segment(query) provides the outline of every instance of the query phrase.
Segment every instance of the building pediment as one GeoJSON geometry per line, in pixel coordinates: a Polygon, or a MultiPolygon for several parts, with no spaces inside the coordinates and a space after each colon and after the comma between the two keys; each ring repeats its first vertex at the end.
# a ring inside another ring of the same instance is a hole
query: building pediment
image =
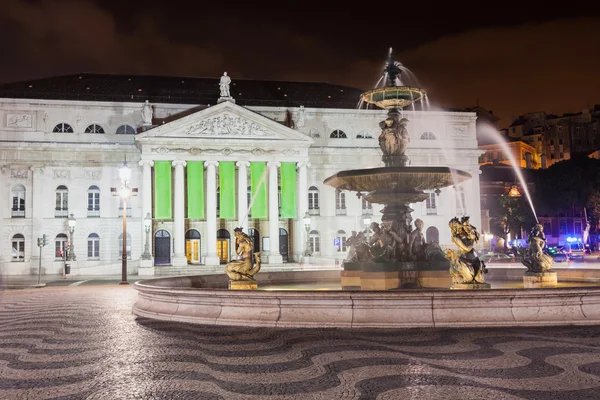
{"type": "Polygon", "coordinates": [[[270,119],[231,102],[227,101],[151,129],[137,135],[135,140],[145,143],[158,142],[162,139],[175,140],[180,139],[200,141],[206,140],[214,143],[215,139],[223,142],[242,143],[252,141],[280,141],[282,145],[287,141],[292,142],[297,146],[308,147],[314,142],[311,138],[301,133],[270,119]]]}

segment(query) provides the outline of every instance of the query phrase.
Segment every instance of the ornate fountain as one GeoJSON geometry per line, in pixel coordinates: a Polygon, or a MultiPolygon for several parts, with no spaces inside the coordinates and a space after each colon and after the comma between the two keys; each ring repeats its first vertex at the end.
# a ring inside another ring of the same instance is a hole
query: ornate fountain
{"type": "Polygon", "coordinates": [[[387,118],[379,123],[381,130],[379,139],[384,167],[341,171],[326,179],[324,183],[337,189],[357,192],[359,196],[372,203],[384,204],[381,226],[373,224],[374,235],[368,240],[362,235],[353,235],[347,244],[351,246],[349,256],[344,262],[343,284],[346,288],[377,289],[392,289],[396,287],[422,287],[424,282],[419,271],[443,268],[449,285],[448,262],[438,245],[425,243],[422,232],[422,220],[415,221],[417,229],[413,232],[410,203],[417,203],[425,200],[433,190],[439,195],[439,189],[460,183],[472,177],[469,173],[447,167],[410,166],[410,161],[405,153],[409,143],[408,119],[402,118],[401,110],[426,96],[426,92],[419,88],[395,85],[402,71],[398,63],[394,61],[390,53],[384,70],[387,86],[367,91],[360,96],[363,101],[387,110],[387,118]],[[371,282],[363,277],[367,275],[372,277],[374,273],[382,273],[371,282]]]}

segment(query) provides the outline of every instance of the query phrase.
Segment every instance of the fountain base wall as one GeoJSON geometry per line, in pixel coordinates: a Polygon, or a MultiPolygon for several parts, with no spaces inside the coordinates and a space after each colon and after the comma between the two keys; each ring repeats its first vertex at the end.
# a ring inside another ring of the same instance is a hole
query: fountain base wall
{"type": "Polygon", "coordinates": [[[341,282],[343,290],[384,290],[405,289],[432,288],[447,289],[451,283],[451,278],[448,271],[449,267],[448,262],[440,262],[433,266],[426,262],[386,262],[372,263],[346,262],[342,265],[344,269],[341,273],[341,282]]]}
{"type": "MultiPolygon", "coordinates": [[[[579,287],[548,289],[439,290],[427,289],[400,291],[349,291],[227,290],[227,276],[222,274],[152,279],[136,282],[133,287],[140,293],[132,311],[135,315],[154,319],[210,325],[223,325],[289,327],[405,328],[424,327],[473,327],[595,325],[600,324],[600,287],[579,287]]],[[[271,272],[257,275],[259,287],[264,283],[319,282],[339,282],[339,271],[297,271],[293,272],[271,272]]],[[[523,269],[512,268],[498,273],[514,273],[522,279],[523,269]]],[[[598,271],[581,271],[577,274],[592,273],[591,280],[595,282],[598,271]]]]}

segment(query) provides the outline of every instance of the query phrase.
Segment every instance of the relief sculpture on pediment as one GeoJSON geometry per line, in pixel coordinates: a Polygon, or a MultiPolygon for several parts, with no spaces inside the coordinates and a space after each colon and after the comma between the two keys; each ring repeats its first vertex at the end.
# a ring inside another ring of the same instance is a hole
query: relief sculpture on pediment
{"type": "Polygon", "coordinates": [[[243,136],[272,136],[265,131],[257,124],[238,116],[233,117],[228,114],[223,114],[223,115],[210,118],[204,119],[188,127],[185,131],[186,134],[193,135],[215,135],[220,136],[224,135],[243,136]]]}

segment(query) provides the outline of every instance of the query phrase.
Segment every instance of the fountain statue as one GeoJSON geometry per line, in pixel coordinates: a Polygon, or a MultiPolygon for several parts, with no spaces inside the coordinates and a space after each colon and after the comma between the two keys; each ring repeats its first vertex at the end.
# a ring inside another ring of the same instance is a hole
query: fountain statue
{"type": "MultiPolygon", "coordinates": [[[[388,110],[387,118],[380,122],[381,132],[379,139],[384,167],[341,171],[325,179],[324,183],[337,189],[358,192],[358,196],[372,203],[383,204],[381,224],[375,227],[373,237],[365,243],[355,242],[362,247],[361,255],[363,259],[359,261],[358,251],[351,258],[344,261],[344,269],[350,271],[404,271],[410,287],[415,285],[415,271],[424,268],[441,268],[448,265],[443,252],[436,243],[425,244],[421,232],[413,234],[410,203],[418,203],[428,198],[430,192],[440,193],[440,188],[458,184],[472,177],[469,173],[445,167],[417,166],[409,166],[410,161],[406,153],[409,142],[408,119],[401,117],[401,110],[416,101],[423,99],[426,95],[425,91],[419,88],[395,85],[401,70],[398,63],[394,61],[390,52],[384,71],[387,81],[387,86],[367,91],[361,95],[361,100],[388,110]]],[[[403,285],[402,279],[390,278],[392,280],[377,288],[391,289],[395,284],[403,285]]],[[[422,220],[416,229],[422,231],[422,220]]]]}
{"type": "Polygon", "coordinates": [[[528,288],[543,287],[556,287],[557,283],[557,273],[551,271],[554,261],[550,255],[543,253],[546,246],[546,239],[543,230],[542,224],[536,224],[532,229],[527,240],[528,248],[521,248],[520,253],[521,263],[528,268],[524,276],[524,287],[528,288]]]}
{"type": "Polygon", "coordinates": [[[452,288],[456,289],[463,288],[488,288],[491,286],[485,283],[484,276],[487,270],[484,262],[480,260],[473,246],[479,241],[480,236],[475,227],[469,223],[469,216],[464,216],[460,220],[456,217],[451,219],[449,223],[452,241],[458,247],[458,251],[450,249],[446,249],[446,256],[450,261],[451,265],[450,270],[450,274],[452,278],[452,288]]]}
{"type": "Polygon", "coordinates": [[[261,265],[259,253],[257,252],[252,255],[253,248],[253,241],[248,235],[244,233],[242,228],[234,228],[236,252],[241,259],[230,261],[226,266],[225,272],[230,279],[229,289],[256,289],[257,285],[254,276],[260,271],[261,265]],[[252,259],[254,255],[254,265],[252,259]]]}

